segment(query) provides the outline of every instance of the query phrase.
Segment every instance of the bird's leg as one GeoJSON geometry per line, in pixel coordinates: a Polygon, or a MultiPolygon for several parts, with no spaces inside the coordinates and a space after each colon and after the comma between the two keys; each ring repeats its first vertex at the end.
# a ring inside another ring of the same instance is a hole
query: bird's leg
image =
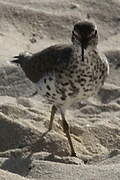
{"type": "Polygon", "coordinates": [[[68,139],[69,144],[71,149],[71,156],[77,157],[76,156],[76,155],[73,144],[71,139],[69,126],[66,120],[65,121],[65,116],[63,111],[61,109],[61,114],[63,126],[64,133],[65,133],[68,139]]]}
{"type": "Polygon", "coordinates": [[[53,105],[51,111],[51,115],[50,119],[49,128],[48,130],[50,131],[52,129],[54,117],[57,110],[56,106],[53,105]]]}

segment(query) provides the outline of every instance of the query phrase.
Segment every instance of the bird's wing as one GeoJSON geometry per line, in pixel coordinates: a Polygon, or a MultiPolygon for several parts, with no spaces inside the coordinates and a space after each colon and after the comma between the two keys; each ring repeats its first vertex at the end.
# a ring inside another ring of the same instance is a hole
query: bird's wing
{"type": "Polygon", "coordinates": [[[68,63],[71,55],[72,53],[72,46],[64,45],[56,45],[49,47],[40,52],[33,54],[30,60],[25,62],[23,67],[22,68],[24,71],[26,75],[31,81],[36,82],[40,80],[45,74],[51,72],[60,68],[64,68],[68,63]]]}

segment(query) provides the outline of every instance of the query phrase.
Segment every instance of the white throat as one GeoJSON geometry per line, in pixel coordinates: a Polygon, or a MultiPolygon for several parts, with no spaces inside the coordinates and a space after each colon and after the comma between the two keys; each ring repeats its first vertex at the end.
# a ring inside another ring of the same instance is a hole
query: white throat
{"type": "MultiPolygon", "coordinates": [[[[76,55],[80,54],[81,55],[82,54],[82,50],[81,45],[77,44],[75,44],[73,45],[74,51],[74,55],[76,55]]],[[[94,45],[94,46],[89,45],[85,50],[84,48],[84,54],[91,52],[94,50],[97,50],[97,46],[94,45]]]]}

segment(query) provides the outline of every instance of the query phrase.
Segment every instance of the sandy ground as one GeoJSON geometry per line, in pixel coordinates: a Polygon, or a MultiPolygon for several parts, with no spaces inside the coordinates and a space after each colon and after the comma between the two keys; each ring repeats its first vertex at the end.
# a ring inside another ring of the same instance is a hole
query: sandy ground
{"type": "Polygon", "coordinates": [[[103,0],[99,1],[93,0],[63,0],[59,1],[53,0],[4,0],[0,0],[0,88],[0,175],[0,180],[21,179],[38,179],[55,180],[59,179],[82,180],[120,180],[120,32],[120,1],[116,0],[103,0]],[[70,157],[70,149],[65,135],[62,130],[62,125],[59,113],[56,116],[52,132],[47,132],[49,123],[50,107],[40,95],[34,97],[30,97],[35,91],[35,87],[25,76],[21,69],[11,64],[12,57],[24,51],[37,52],[48,46],[58,43],[70,43],[72,25],[79,20],[84,20],[89,13],[92,20],[96,22],[99,32],[99,49],[105,53],[108,59],[110,66],[110,75],[97,97],[91,98],[83,104],[79,103],[67,110],[67,119],[70,125],[71,134],[78,158],[70,157]]]}

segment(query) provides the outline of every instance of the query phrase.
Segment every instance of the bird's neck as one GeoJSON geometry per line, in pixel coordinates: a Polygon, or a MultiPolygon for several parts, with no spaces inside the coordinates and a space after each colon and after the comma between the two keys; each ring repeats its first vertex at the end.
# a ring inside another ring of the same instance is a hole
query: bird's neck
{"type": "MultiPolygon", "coordinates": [[[[80,45],[76,44],[74,45],[73,46],[73,51],[74,49],[73,53],[74,51],[73,55],[75,58],[79,58],[77,57],[81,58],[82,54],[82,49],[80,45]]],[[[85,49],[84,48],[84,53],[85,57],[87,54],[91,54],[93,51],[97,50],[97,46],[89,46],[85,49]]]]}
{"type": "Polygon", "coordinates": [[[77,55],[82,53],[82,50],[81,46],[76,44],[77,45],[73,45],[74,53],[74,55],[77,55]]]}

